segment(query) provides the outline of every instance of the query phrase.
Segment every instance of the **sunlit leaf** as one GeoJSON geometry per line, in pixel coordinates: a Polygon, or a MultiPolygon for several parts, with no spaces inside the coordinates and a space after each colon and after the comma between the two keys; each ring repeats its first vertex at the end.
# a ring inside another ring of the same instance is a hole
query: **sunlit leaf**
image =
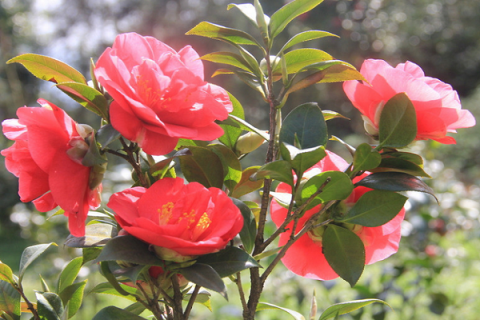
{"type": "Polygon", "coordinates": [[[228,52],[215,52],[202,56],[201,59],[204,60],[209,61],[217,63],[230,65],[241,69],[250,72],[254,73],[248,62],[240,55],[234,53],[228,52]]]}
{"type": "Polygon", "coordinates": [[[87,85],[82,83],[72,82],[63,82],[56,85],[57,87],[70,97],[76,101],[88,110],[93,112],[101,117],[106,120],[110,119],[109,118],[108,113],[108,103],[106,99],[102,93],[91,87],[87,85]]]}
{"type": "MultiPolygon", "coordinates": [[[[240,10],[244,15],[246,17],[256,26],[258,26],[257,21],[257,12],[253,4],[247,3],[243,3],[245,4],[229,4],[227,8],[227,10],[229,10],[234,7],[240,10]]],[[[270,20],[270,18],[266,15],[264,15],[265,22],[268,24],[270,20]]]]}
{"type": "MultiPolygon", "coordinates": [[[[296,73],[308,66],[316,63],[321,62],[333,60],[332,56],[326,52],[322,50],[309,48],[302,48],[287,52],[284,56],[285,62],[287,69],[288,74],[296,73]]],[[[277,65],[273,72],[275,74],[280,74],[281,70],[281,66],[277,65]]]]}
{"type": "Polygon", "coordinates": [[[194,35],[206,37],[215,39],[220,40],[227,40],[230,42],[241,45],[253,45],[260,46],[256,40],[252,36],[245,32],[240,30],[229,28],[219,25],[214,24],[209,22],[203,21],[187,32],[186,35],[194,35]]]}
{"type": "Polygon", "coordinates": [[[119,284],[120,287],[125,291],[129,293],[129,295],[123,295],[118,292],[109,282],[104,282],[95,286],[89,293],[104,294],[111,295],[124,298],[128,300],[135,301],[137,299],[133,296],[137,293],[137,289],[133,287],[120,283],[119,284]]]}
{"type": "Polygon", "coordinates": [[[323,115],[326,121],[337,118],[342,118],[347,120],[351,120],[350,119],[342,115],[341,114],[331,110],[322,110],[323,115]]]}
{"type": "Polygon", "coordinates": [[[70,66],[56,59],[41,55],[29,53],[27,54],[22,54],[7,61],[7,64],[14,63],[20,63],[35,76],[43,80],[50,81],[55,83],[72,82],[76,82],[86,84],[86,80],[81,73],[70,66]]]}
{"type": "Polygon", "coordinates": [[[308,30],[310,31],[305,31],[297,34],[295,35],[289,40],[285,44],[279,51],[280,54],[289,48],[297,44],[308,41],[325,37],[330,36],[339,37],[336,35],[325,31],[313,30],[308,30]]]}
{"type": "Polygon", "coordinates": [[[64,307],[60,298],[57,294],[50,292],[39,292],[35,292],[37,303],[37,311],[41,319],[52,320],[61,320],[62,315],[64,311],[64,307]]]}
{"type": "Polygon", "coordinates": [[[88,280],[83,280],[85,281],[74,283],[67,287],[62,291],[61,291],[59,295],[62,300],[63,304],[68,308],[67,318],[69,319],[75,315],[81,307],[83,299],[84,290],[88,280]]]}
{"type": "Polygon", "coordinates": [[[295,320],[305,320],[305,318],[299,313],[293,310],[275,305],[270,303],[263,302],[259,302],[259,303],[256,310],[257,312],[262,310],[275,309],[283,311],[287,313],[292,316],[295,320]]]}
{"type": "Polygon", "coordinates": [[[24,273],[27,267],[34,261],[44,252],[51,246],[56,246],[58,245],[52,242],[50,242],[52,243],[35,245],[27,247],[23,252],[21,257],[19,269],[19,282],[21,283],[24,273]]]}
{"type": "Polygon", "coordinates": [[[112,225],[104,223],[97,223],[95,224],[90,224],[85,227],[85,236],[81,237],[77,237],[70,235],[66,239],[64,244],[70,247],[81,248],[92,247],[96,247],[105,245],[112,237],[116,235],[116,231],[112,225]]]}
{"type": "Polygon", "coordinates": [[[257,180],[259,181],[254,181],[250,180],[250,177],[257,172],[260,166],[250,167],[245,169],[242,173],[242,177],[231,193],[230,196],[234,198],[239,198],[242,196],[262,188],[264,183],[263,179],[257,180]]]}
{"type": "Polygon", "coordinates": [[[20,305],[20,301],[21,297],[19,292],[8,282],[0,279],[0,316],[2,311],[6,313],[10,317],[15,320],[19,320],[20,318],[21,310],[20,305]]]}
{"type": "Polygon", "coordinates": [[[301,197],[303,202],[304,202],[316,193],[329,178],[330,180],[323,188],[321,193],[317,195],[313,201],[305,209],[309,209],[319,204],[334,200],[344,200],[349,196],[353,190],[353,184],[347,174],[339,171],[326,171],[310,178],[304,185],[301,191],[301,197]]]}
{"type": "Polygon", "coordinates": [[[72,284],[76,278],[82,266],[83,262],[83,258],[81,257],[77,257],[72,260],[65,266],[60,274],[59,279],[57,285],[57,292],[62,292],[64,289],[72,284]]]}
{"type": "Polygon", "coordinates": [[[268,179],[272,179],[287,183],[293,187],[293,180],[292,167],[288,161],[279,160],[272,162],[268,163],[259,168],[257,172],[253,175],[249,178],[253,180],[268,179]]]}
{"type": "Polygon", "coordinates": [[[387,303],[381,300],[377,299],[365,299],[361,300],[357,300],[339,303],[333,305],[327,308],[320,316],[319,320],[326,320],[330,319],[335,318],[339,315],[346,314],[364,307],[368,305],[376,302],[381,303],[388,305],[387,303]]]}
{"type": "MultiPolygon", "coordinates": [[[[231,149],[233,149],[237,141],[241,134],[242,130],[236,122],[236,126],[227,124],[220,124],[220,127],[224,130],[224,134],[217,139],[231,149]]],[[[229,114],[235,116],[240,119],[244,119],[244,110],[241,104],[233,95],[229,93],[229,97],[231,102],[233,106],[233,111],[229,114]]]]}

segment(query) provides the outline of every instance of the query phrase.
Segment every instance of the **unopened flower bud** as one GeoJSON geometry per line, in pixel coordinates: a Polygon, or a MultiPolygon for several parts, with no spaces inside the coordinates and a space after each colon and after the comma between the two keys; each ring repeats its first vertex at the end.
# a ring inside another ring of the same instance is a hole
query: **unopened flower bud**
{"type": "MultiPolygon", "coordinates": [[[[270,61],[272,69],[274,69],[275,65],[279,64],[281,63],[281,59],[282,58],[271,55],[270,57],[270,61]]],[[[265,58],[261,60],[260,65],[260,69],[266,74],[268,73],[267,66],[267,62],[265,58]]]]}
{"type": "Polygon", "coordinates": [[[179,263],[184,262],[195,259],[197,257],[195,256],[187,256],[181,255],[175,251],[171,249],[166,248],[157,246],[154,246],[154,250],[158,257],[159,257],[163,260],[176,262],[179,263]]]}
{"type": "MultiPolygon", "coordinates": [[[[263,137],[258,134],[254,132],[249,132],[238,138],[235,148],[240,154],[246,154],[251,152],[255,150],[259,147],[266,141],[263,137]]],[[[264,132],[267,133],[267,131],[264,132]]]]}

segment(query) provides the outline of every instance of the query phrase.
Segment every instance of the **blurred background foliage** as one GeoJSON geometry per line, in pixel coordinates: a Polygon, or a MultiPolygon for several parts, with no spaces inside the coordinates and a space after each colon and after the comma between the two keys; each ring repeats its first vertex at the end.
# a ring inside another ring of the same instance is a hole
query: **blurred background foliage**
{"type": "MultiPolygon", "coordinates": [[[[426,181],[436,190],[439,203],[429,196],[412,193],[408,202],[408,213],[402,228],[403,236],[399,253],[384,261],[367,267],[358,285],[353,290],[343,281],[312,281],[297,277],[281,266],[269,281],[263,300],[296,310],[307,316],[314,290],[320,311],[333,303],[362,298],[379,298],[387,301],[395,311],[389,311],[385,306],[375,305],[346,318],[365,319],[477,319],[480,312],[480,254],[478,250],[480,246],[480,168],[480,130],[478,126],[461,130],[455,137],[459,143],[453,147],[431,142],[417,142],[411,148],[425,157],[425,169],[434,179],[426,181]]],[[[0,0],[0,119],[14,118],[17,107],[25,105],[34,106],[39,96],[61,106],[78,122],[94,124],[97,119],[93,114],[85,111],[49,84],[37,80],[19,65],[6,65],[5,61],[19,54],[30,52],[52,56],[69,64],[87,74],[90,56],[96,60],[118,33],[131,32],[154,36],[177,50],[188,44],[202,55],[213,51],[230,50],[225,44],[183,34],[203,20],[256,33],[249,22],[236,12],[226,10],[228,0],[48,0],[0,0]]],[[[296,20],[277,38],[278,47],[296,33],[310,29],[325,30],[341,36],[310,41],[307,46],[325,50],[335,57],[349,62],[359,67],[365,58],[382,58],[394,65],[409,60],[419,64],[427,75],[451,84],[460,94],[464,108],[469,109],[478,118],[480,114],[480,56],[480,1],[464,0],[326,0],[320,6],[296,20]]],[[[38,273],[52,282],[64,264],[80,253],[61,245],[67,234],[64,219],[37,212],[32,205],[19,203],[17,179],[5,170],[2,156],[0,165],[0,260],[16,268],[23,248],[32,244],[57,241],[61,246],[51,250],[30,272],[32,288],[40,288],[38,273]]],[[[291,96],[284,113],[304,101],[317,101],[322,109],[332,109],[349,117],[352,121],[334,120],[329,122],[329,132],[354,145],[367,141],[359,114],[347,100],[339,84],[316,85],[291,96]]],[[[244,84],[230,76],[209,77],[217,67],[206,61],[205,66],[207,80],[221,85],[234,94],[244,106],[248,121],[260,128],[267,128],[267,107],[244,84]]],[[[242,315],[232,286],[230,304],[214,294],[212,304],[215,312],[199,306],[195,319],[238,319],[242,315]]],[[[130,174],[128,167],[121,163],[114,163],[105,183],[106,195],[128,186],[130,174]]],[[[76,319],[88,319],[106,302],[91,294],[76,319]]],[[[280,0],[263,0],[264,11],[269,15],[285,3],[280,0]]],[[[289,316],[276,311],[264,311],[258,314],[258,319],[283,319],[289,316]]],[[[101,280],[87,267],[81,273],[81,279],[88,278],[90,288],[101,280]]],[[[338,143],[331,143],[328,147],[348,158],[347,154],[338,143]]],[[[258,164],[264,158],[261,151],[250,157],[250,162],[258,164]]],[[[0,149],[8,147],[11,143],[1,136],[0,149]]],[[[120,300],[117,305],[128,304],[120,300]]]]}

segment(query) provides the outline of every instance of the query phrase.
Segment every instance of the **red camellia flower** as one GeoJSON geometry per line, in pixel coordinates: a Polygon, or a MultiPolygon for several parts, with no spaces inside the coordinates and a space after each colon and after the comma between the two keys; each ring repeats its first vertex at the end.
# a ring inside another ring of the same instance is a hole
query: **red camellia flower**
{"type": "MultiPolygon", "coordinates": [[[[284,264],[288,269],[297,274],[304,277],[320,280],[330,280],[338,277],[327,261],[323,253],[320,233],[324,230],[311,230],[298,239],[288,250],[282,260],[284,264]]],[[[364,243],[366,259],[366,264],[370,264],[384,259],[397,252],[399,243],[401,237],[400,230],[400,226],[406,211],[402,209],[390,222],[378,227],[365,227],[357,225],[351,226],[352,231],[356,233],[364,243]]],[[[331,152],[327,151],[327,156],[314,166],[306,171],[305,175],[310,176],[327,171],[344,171],[348,166],[345,160],[331,152]]],[[[271,204],[271,214],[273,222],[278,226],[282,224],[286,217],[288,210],[282,206],[274,199],[271,204]]],[[[363,194],[371,189],[363,187],[357,187],[345,202],[347,206],[356,202],[363,194]]],[[[322,207],[319,205],[307,211],[299,220],[296,230],[301,230],[304,225],[312,215],[316,213],[322,207]]],[[[289,240],[291,233],[287,231],[280,235],[279,246],[285,245],[289,240]]],[[[277,192],[290,193],[292,188],[284,183],[280,183],[276,190],[277,192]]],[[[291,230],[293,226],[293,221],[286,228],[291,230]]],[[[367,175],[356,178],[355,182],[367,175]]]]}
{"type": "Polygon", "coordinates": [[[114,128],[127,138],[138,143],[146,153],[154,155],[163,155],[173,150],[180,138],[210,141],[222,136],[223,130],[213,121],[226,119],[233,108],[226,91],[219,87],[205,82],[203,64],[198,55],[189,45],[177,52],[165,44],[151,37],[143,37],[135,33],[119,34],[112,47],[106,49],[97,62],[95,72],[97,79],[114,99],[110,107],[110,120],[114,128]]]}
{"type": "Polygon", "coordinates": [[[423,70],[417,65],[409,61],[398,65],[394,68],[384,61],[369,59],[364,61],[360,71],[363,76],[370,84],[357,81],[346,81],[343,85],[344,91],[352,103],[363,115],[367,132],[373,135],[377,135],[380,116],[381,111],[388,100],[398,93],[406,93],[415,107],[417,118],[417,140],[424,140],[431,139],[446,144],[456,144],[455,138],[445,135],[449,133],[455,133],[457,128],[463,128],[475,126],[475,117],[467,110],[462,110],[460,101],[457,92],[449,85],[437,79],[425,76],[423,70]]]}
{"type": "Polygon", "coordinates": [[[65,211],[65,215],[69,218],[69,228],[72,235],[80,237],[85,234],[85,222],[89,208],[99,208],[101,185],[89,186],[91,182],[91,167],[87,167],[81,164],[83,157],[88,150],[88,146],[84,139],[93,131],[89,126],[77,124],[61,109],[45,100],[39,98],[38,103],[43,107],[22,107],[17,110],[18,119],[10,119],[3,121],[3,131],[6,137],[16,142],[12,146],[0,152],[6,157],[5,163],[7,170],[19,178],[19,193],[21,201],[26,202],[32,201],[39,211],[46,212],[59,206],[65,211]]]}
{"type": "Polygon", "coordinates": [[[182,178],[165,178],[156,182],[149,188],[135,187],[113,194],[110,199],[108,206],[115,211],[115,216],[121,227],[131,235],[155,246],[158,254],[165,260],[187,260],[192,256],[196,256],[216,252],[223,248],[239,233],[243,226],[243,218],[239,210],[232,201],[222,190],[213,187],[208,189],[198,183],[194,182],[185,185],[182,178]]]}

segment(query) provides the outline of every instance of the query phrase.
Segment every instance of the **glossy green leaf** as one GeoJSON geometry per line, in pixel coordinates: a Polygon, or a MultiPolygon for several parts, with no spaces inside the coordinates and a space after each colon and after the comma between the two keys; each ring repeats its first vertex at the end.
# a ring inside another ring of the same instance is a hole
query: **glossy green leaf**
{"type": "Polygon", "coordinates": [[[362,186],[367,187],[372,189],[390,191],[396,192],[409,191],[415,191],[427,193],[431,195],[436,198],[433,189],[428,186],[425,182],[414,176],[405,173],[397,172],[380,172],[378,173],[374,173],[367,176],[355,184],[357,186],[362,186]]]}
{"type": "Polygon", "coordinates": [[[116,278],[113,274],[108,261],[101,261],[100,263],[100,267],[102,274],[108,281],[116,291],[122,295],[126,296],[131,295],[129,291],[124,289],[120,283],[118,282],[116,278]]]}
{"type": "Polygon", "coordinates": [[[268,27],[270,20],[270,18],[265,15],[262,7],[259,1],[260,0],[254,0],[254,5],[256,13],[256,21],[257,25],[260,30],[260,32],[265,43],[268,43],[269,39],[269,31],[268,27]]]}
{"type": "Polygon", "coordinates": [[[215,39],[219,40],[223,40],[240,45],[253,45],[260,46],[256,40],[252,36],[245,32],[240,30],[229,28],[219,25],[214,24],[209,22],[203,21],[187,32],[186,35],[194,35],[206,37],[215,39]]]}
{"type": "Polygon", "coordinates": [[[43,80],[50,81],[55,83],[74,82],[86,84],[86,80],[80,72],[68,65],[58,60],[46,56],[28,53],[29,54],[22,54],[7,61],[7,64],[14,63],[20,63],[35,76],[43,80]]]}
{"type": "Polygon", "coordinates": [[[240,162],[234,152],[230,149],[225,146],[218,144],[214,145],[210,145],[208,148],[216,154],[219,158],[221,160],[224,172],[224,184],[229,190],[233,190],[235,186],[240,180],[242,176],[242,168],[240,162]]]}
{"type": "Polygon", "coordinates": [[[231,198],[234,204],[239,208],[241,213],[243,217],[244,224],[242,229],[239,234],[242,244],[244,248],[247,253],[251,253],[253,249],[255,241],[256,235],[256,223],[255,218],[251,210],[243,201],[233,198],[231,198]]]}
{"type": "Polygon", "coordinates": [[[64,307],[60,298],[57,294],[50,292],[39,292],[35,292],[37,303],[37,311],[41,319],[50,320],[61,320],[62,315],[64,311],[64,307]]]}
{"type": "Polygon", "coordinates": [[[230,65],[241,69],[250,72],[254,73],[248,62],[240,55],[234,53],[228,52],[215,52],[202,56],[201,59],[204,60],[209,61],[217,63],[230,65]]]}
{"type": "MultiPolygon", "coordinates": [[[[294,146],[300,149],[307,149],[325,145],[328,139],[327,127],[321,110],[316,103],[306,103],[297,107],[290,112],[284,120],[280,133],[279,139],[281,143],[286,143],[294,146]],[[296,140],[301,144],[296,146],[296,140]]],[[[287,155],[282,154],[282,157],[287,158],[287,155]]]]}
{"type": "Polygon", "coordinates": [[[222,279],[218,273],[210,266],[205,264],[197,263],[189,267],[180,269],[177,271],[182,274],[186,279],[207,289],[209,289],[219,293],[228,301],[228,297],[225,285],[222,279]]]}
{"type": "Polygon", "coordinates": [[[362,171],[374,169],[380,165],[382,158],[380,154],[376,151],[372,149],[370,145],[366,143],[361,143],[356,149],[354,156],[353,163],[355,171],[362,171]]]}
{"type": "Polygon", "coordinates": [[[342,227],[331,224],[329,224],[324,232],[322,240],[323,251],[328,263],[336,273],[353,287],[357,282],[363,272],[365,264],[365,249],[362,240],[353,232],[342,227]]]}
{"type": "Polygon", "coordinates": [[[329,36],[340,37],[336,35],[325,31],[313,30],[308,30],[310,31],[305,31],[297,34],[295,35],[289,40],[285,44],[280,50],[279,53],[283,52],[289,48],[297,44],[308,41],[325,37],[329,36]]]}
{"type": "Polygon", "coordinates": [[[108,261],[114,261],[119,260],[142,265],[161,265],[162,261],[156,257],[154,253],[149,250],[149,245],[146,243],[132,236],[126,235],[128,236],[121,236],[113,238],[106,244],[101,253],[97,258],[95,262],[108,261]]]}
{"type": "Polygon", "coordinates": [[[370,170],[372,172],[401,172],[416,176],[431,178],[420,166],[410,161],[399,158],[388,157],[388,158],[383,157],[381,163],[377,168],[370,170]]]}
{"type": "Polygon", "coordinates": [[[82,83],[72,82],[63,82],[56,85],[63,92],[76,101],[88,110],[93,112],[101,117],[106,120],[110,119],[109,118],[108,111],[108,103],[106,99],[102,93],[91,87],[87,85],[82,83]]]}
{"type": "MultiPolygon", "coordinates": [[[[326,52],[322,50],[309,48],[302,48],[287,52],[284,56],[285,62],[287,69],[288,74],[296,73],[300,71],[307,71],[303,69],[308,66],[313,65],[319,62],[329,61],[334,59],[331,55],[326,52]]],[[[281,65],[277,64],[273,71],[274,74],[281,74],[281,65]]]]}
{"type": "Polygon", "coordinates": [[[112,237],[116,235],[116,231],[112,225],[104,223],[97,223],[93,224],[90,224],[85,227],[85,236],[81,237],[75,237],[71,235],[68,236],[64,244],[70,247],[79,248],[96,247],[105,245],[112,237]]]}
{"type": "Polygon", "coordinates": [[[368,227],[375,227],[383,225],[393,219],[400,211],[408,198],[395,192],[380,190],[374,190],[364,193],[345,216],[343,216],[336,220],[353,224],[356,224],[368,227]]]}
{"type": "Polygon", "coordinates": [[[335,141],[339,142],[348,150],[352,157],[353,156],[354,156],[356,149],[352,146],[341,139],[340,138],[333,135],[332,136],[330,139],[331,141],[335,141]]]}
{"type": "Polygon", "coordinates": [[[44,252],[52,245],[56,246],[58,245],[52,242],[50,242],[52,243],[35,245],[27,247],[23,252],[21,257],[19,269],[19,281],[17,282],[21,283],[24,273],[27,267],[33,262],[44,252]]]}
{"type": "Polygon", "coordinates": [[[311,10],[322,2],[324,0],[295,0],[288,3],[275,12],[271,17],[270,23],[269,25],[271,37],[272,39],[276,37],[279,33],[283,31],[286,26],[295,18],[300,15],[311,10]]]}
{"type": "Polygon", "coordinates": [[[219,170],[223,165],[221,159],[211,150],[207,148],[191,146],[187,148],[192,152],[192,156],[181,156],[179,157],[181,169],[187,181],[192,182],[198,182],[208,188],[211,187],[222,188],[224,179],[223,169],[219,170]]]}
{"type": "Polygon", "coordinates": [[[0,260],[0,280],[3,280],[8,282],[12,284],[16,283],[15,282],[13,278],[13,273],[10,267],[2,262],[0,260]]]}
{"type": "Polygon", "coordinates": [[[326,320],[330,319],[335,318],[340,315],[346,314],[364,307],[368,305],[376,302],[381,303],[388,305],[387,303],[381,300],[377,299],[363,299],[361,300],[357,300],[339,303],[333,305],[327,308],[320,316],[319,320],[326,320]]]}
{"type": "Polygon", "coordinates": [[[230,246],[216,253],[200,256],[197,260],[197,262],[203,264],[211,266],[218,274],[221,278],[229,276],[246,269],[256,267],[261,267],[255,259],[242,249],[230,246]]]}
{"type": "Polygon", "coordinates": [[[83,258],[81,257],[77,257],[72,260],[65,266],[60,274],[59,279],[57,283],[57,292],[62,292],[64,289],[72,284],[76,278],[83,264],[83,258]]]}
{"type": "Polygon", "coordinates": [[[322,110],[323,115],[325,120],[326,121],[337,118],[342,118],[347,120],[351,120],[350,119],[342,115],[341,114],[331,110],[322,110]]]}
{"type": "Polygon", "coordinates": [[[257,180],[259,181],[254,181],[250,180],[250,177],[257,172],[260,166],[256,166],[247,168],[242,172],[242,176],[240,180],[234,188],[230,195],[231,197],[235,198],[239,198],[244,195],[248,194],[259,189],[263,187],[264,182],[263,179],[257,180]]]}
{"type": "Polygon", "coordinates": [[[397,151],[394,149],[396,151],[390,152],[385,152],[385,148],[382,153],[382,157],[385,158],[391,157],[393,158],[397,158],[412,162],[413,163],[419,166],[423,166],[424,162],[423,163],[423,159],[420,155],[412,153],[407,152],[403,152],[397,151]]]}
{"type": "Polygon", "coordinates": [[[343,200],[349,197],[353,189],[353,184],[347,174],[339,171],[326,171],[310,178],[303,186],[301,193],[301,200],[304,202],[316,193],[329,178],[331,180],[323,187],[323,191],[318,195],[315,198],[305,209],[309,209],[319,204],[334,200],[343,200]]]}
{"type": "Polygon", "coordinates": [[[405,93],[399,93],[391,98],[384,106],[380,116],[379,127],[379,146],[376,148],[385,147],[390,147],[397,148],[404,147],[411,143],[415,138],[417,133],[416,114],[415,108],[409,98],[405,93]]]}
{"type": "Polygon", "coordinates": [[[98,247],[86,247],[88,248],[83,248],[82,251],[83,262],[84,264],[88,262],[96,259],[101,252],[102,249],[98,247]]]}
{"type": "MultiPolygon", "coordinates": [[[[236,122],[236,125],[230,124],[220,124],[220,126],[224,131],[224,133],[218,140],[224,144],[231,149],[233,149],[237,141],[241,134],[242,130],[236,122]]],[[[243,108],[241,104],[234,96],[229,93],[229,97],[231,102],[233,106],[233,111],[229,114],[244,120],[244,112],[243,108]]]]}
{"type": "Polygon", "coordinates": [[[269,136],[264,130],[261,130],[255,127],[247,122],[243,119],[237,117],[237,116],[230,114],[229,118],[230,118],[236,121],[240,126],[240,128],[246,131],[254,132],[258,134],[268,141],[270,137],[269,136]]]}
{"type": "Polygon", "coordinates": [[[293,186],[294,180],[293,181],[292,167],[288,161],[281,160],[268,163],[259,168],[257,172],[251,176],[250,180],[271,179],[281,181],[293,186]]]}
{"type": "MultiPolygon", "coordinates": [[[[253,5],[249,3],[246,3],[242,4],[229,4],[227,8],[228,11],[232,8],[236,8],[256,26],[258,26],[257,19],[257,12],[254,5],[253,5]]],[[[269,23],[270,19],[267,15],[264,15],[264,19],[267,24],[269,23]]]]}
{"type": "Polygon", "coordinates": [[[297,175],[300,176],[307,170],[317,163],[327,155],[323,146],[321,146],[305,149],[299,149],[291,145],[283,143],[281,146],[281,153],[286,155],[287,159],[286,160],[290,162],[297,175]]]}
{"type": "Polygon", "coordinates": [[[73,317],[78,311],[82,305],[84,290],[88,280],[83,280],[85,281],[75,283],[68,286],[59,294],[62,301],[65,306],[68,307],[67,318],[69,319],[73,317]]]}
{"type": "Polygon", "coordinates": [[[256,310],[257,312],[263,310],[269,310],[274,309],[283,311],[287,313],[292,316],[295,320],[305,320],[305,318],[299,313],[293,310],[275,305],[270,303],[263,302],[259,302],[256,310]]]}
{"type": "Polygon", "coordinates": [[[132,304],[125,308],[124,309],[124,310],[132,313],[136,315],[140,315],[142,312],[146,310],[146,307],[142,304],[140,302],[136,302],[132,304]]]}
{"type": "Polygon", "coordinates": [[[8,282],[0,279],[0,312],[4,312],[10,317],[15,320],[19,320],[21,313],[20,302],[21,298],[20,293],[8,282]]]}
{"type": "Polygon", "coordinates": [[[120,293],[113,287],[111,283],[107,282],[103,282],[95,286],[89,293],[104,294],[111,295],[124,298],[128,300],[135,301],[137,299],[133,296],[137,293],[137,289],[133,287],[120,283],[119,284],[119,285],[124,291],[129,293],[129,295],[124,295],[120,293]]]}
{"type": "Polygon", "coordinates": [[[121,309],[113,306],[108,306],[110,307],[106,307],[101,310],[94,316],[92,320],[145,320],[145,318],[139,316],[126,310],[121,309]]]}
{"type": "Polygon", "coordinates": [[[102,146],[101,150],[103,150],[111,143],[115,141],[120,138],[121,134],[110,124],[106,124],[99,129],[96,134],[96,139],[98,143],[102,146]]]}

